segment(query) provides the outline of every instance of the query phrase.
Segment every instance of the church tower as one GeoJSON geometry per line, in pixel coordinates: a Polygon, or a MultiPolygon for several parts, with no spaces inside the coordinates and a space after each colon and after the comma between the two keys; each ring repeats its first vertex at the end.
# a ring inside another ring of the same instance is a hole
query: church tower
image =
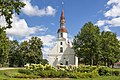
{"type": "Polygon", "coordinates": [[[68,40],[67,36],[67,32],[68,34],[66,27],[65,26],[66,20],[65,22],[64,10],[62,8],[62,11],[60,19],[60,28],[58,30],[58,39],[63,38],[67,40],[68,40]]]}
{"type": "Polygon", "coordinates": [[[67,31],[65,23],[66,23],[64,12],[63,8],[61,13],[60,20],[60,26],[57,33],[58,34],[55,46],[48,52],[48,58],[49,64],[55,67],[58,65],[64,65],[69,66],[70,65],[74,65],[78,66],[78,59],[76,58],[74,50],[72,49],[71,48],[69,44],[68,38],[67,34],[68,36],[68,31],[67,31]]]}

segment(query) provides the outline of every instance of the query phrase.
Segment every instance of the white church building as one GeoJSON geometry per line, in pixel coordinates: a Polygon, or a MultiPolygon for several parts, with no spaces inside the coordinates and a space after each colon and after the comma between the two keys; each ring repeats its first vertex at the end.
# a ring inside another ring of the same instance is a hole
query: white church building
{"type": "Polygon", "coordinates": [[[68,36],[68,34],[65,24],[66,23],[64,14],[64,10],[63,9],[61,14],[60,21],[60,28],[59,28],[57,33],[58,35],[58,36],[55,46],[50,50],[48,54],[48,58],[49,64],[55,67],[58,65],[69,65],[67,66],[72,65],[78,66],[78,59],[75,55],[75,53],[73,49],[71,49],[70,44],[68,38],[67,34],[68,36]]]}

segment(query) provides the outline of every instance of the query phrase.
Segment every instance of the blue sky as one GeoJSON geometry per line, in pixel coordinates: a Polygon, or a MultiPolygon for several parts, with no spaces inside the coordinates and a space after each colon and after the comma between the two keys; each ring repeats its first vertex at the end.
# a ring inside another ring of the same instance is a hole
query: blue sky
{"type": "MultiPolygon", "coordinates": [[[[21,13],[19,16],[15,14],[13,16],[13,28],[6,30],[8,36],[11,40],[16,39],[20,42],[26,40],[30,39],[32,36],[36,36],[42,39],[43,41],[44,46],[43,51],[46,56],[48,52],[51,47],[53,47],[53,45],[56,39],[57,35],[57,31],[59,27],[59,24],[62,7],[61,3],[64,1],[64,9],[66,21],[66,27],[68,31],[70,41],[71,39],[71,42],[74,37],[80,30],[84,24],[90,21],[94,24],[99,26],[101,31],[111,31],[116,33],[117,35],[117,37],[120,41],[120,0],[20,0],[22,1],[27,4],[26,5],[21,11],[21,13]]],[[[4,19],[4,15],[3,17],[0,17],[0,23],[1,25],[5,25],[6,23],[4,19]]]]}

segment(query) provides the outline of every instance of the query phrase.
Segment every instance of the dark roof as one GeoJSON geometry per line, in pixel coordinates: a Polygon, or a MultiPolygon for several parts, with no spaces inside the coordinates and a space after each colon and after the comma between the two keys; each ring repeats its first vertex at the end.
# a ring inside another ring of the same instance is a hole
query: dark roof
{"type": "Polygon", "coordinates": [[[58,33],[63,32],[67,33],[67,29],[63,27],[61,27],[58,29],[58,33]]]}

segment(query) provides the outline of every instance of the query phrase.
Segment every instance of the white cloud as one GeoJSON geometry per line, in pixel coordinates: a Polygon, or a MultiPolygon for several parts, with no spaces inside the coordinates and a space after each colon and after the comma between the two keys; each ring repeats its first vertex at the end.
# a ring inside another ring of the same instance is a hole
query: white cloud
{"type": "Polygon", "coordinates": [[[50,48],[53,43],[54,40],[55,42],[56,37],[52,35],[46,35],[44,36],[40,36],[39,39],[40,37],[43,42],[43,46],[44,45],[49,47],[50,45],[50,48]]]}
{"type": "Polygon", "coordinates": [[[104,31],[111,31],[108,26],[104,26],[104,31]]]}
{"type": "Polygon", "coordinates": [[[35,34],[36,32],[45,31],[49,28],[47,28],[38,26],[34,27],[28,27],[28,26],[25,20],[24,19],[20,19],[18,16],[14,15],[13,17],[13,21],[12,25],[13,27],[9,29],[6,30],[7,34],[11,36],[23,37],[28,36],[32,34],[35,34]]]}
{"type": "Polygon", "coordinates": [[[6,24],[5,17],[4,16],[0,16],[0,26],[5,26],[6,24]]]}
{"type": "Polygon", "coordinates": [[[9,40],[13,41],[15,39],[11,36],[9,36],[9,40]]]}
{"type": "Polygon", "coordinates": [[[97,21],[98,22],[94,25],[98,25],[100,27],[104,25],[105,23],[105,21],[104,20],[101,20],[97,21]]]}
{"type": "Polygon", "coordinates": [[[120,2],[117,4],[113,5],[113,7],[104,14],[106,18],[107,17],[116,17],[120,16],[120,2]]]}
{"type": "MultiPolygon", "coordinates": [[[[107,25],[111,27],[119,27],[120,25],[120,0],[110,0],[107,2],[107,6],[105,6],[109,8],[105,11],[104,15],[105,19],[97,21],[96,24],[99,26],[106,26],[107,25]]],[[[106,28],[105,27],[105,29],[106,29],[106,28]]]]}
{"type": "Polygon", "coordinates": [[[117,38],[120,42],[120,36],[119,36],[117,38]]]}
{"type": "Polygon", "coordinates": [[[50,24],[54,26],[55,24],[56,23],[52,23],[50,24]]]}
{"type": "Polygon", "coordinates": [[[107,20],[107,24],[109,24],[113,26],[120,26],[120,17],[116,18],[114,18],[108,21],[107,20]]]}
{"type": "Polygon", "coordinates": [[[114,3],[119,3],[120,1],[120,0],[109,0],[107,3],[107,5],[110,5],[114,3]]]}
{"type": "Polygon", "coordinates": [[[30,2],[32,1],[30,0],[22,0],[26,5],[25,6],[22,10],[26,15],[33,16],[54,16],[56,12],[56,10],[51,6],[47,6],[46,8],[40,9],[37,5],[33,6],[30,2]]]}

